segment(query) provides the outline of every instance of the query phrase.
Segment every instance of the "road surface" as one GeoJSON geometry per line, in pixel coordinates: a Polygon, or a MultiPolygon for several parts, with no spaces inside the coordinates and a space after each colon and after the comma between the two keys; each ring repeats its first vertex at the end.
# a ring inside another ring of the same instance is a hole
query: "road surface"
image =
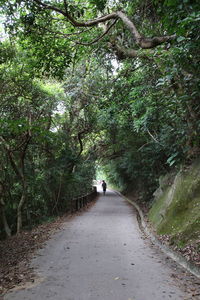
{"type": "Polygon", "coordinates": [[[181,284],[176,278],[177,277],[166,257],[160,250],[152,246],[150,242],[145,238],[139,228],[135,210],[125,200],[115,193],[108,190],[104,197],[101,193],[96,202],[89,210],[81,213],[73,218],[69,221],[63,224],[63,228],[58,232],[49,240],[44,248],[40,250],[33,260],[32,265],[35,268],[39,278],[34,285],[23,289],[11,292],[5,296],[5,300],[120,300],[165,300],[170,299],[175,300],[194,299],[188,297],[182,289],[181,284]]]}

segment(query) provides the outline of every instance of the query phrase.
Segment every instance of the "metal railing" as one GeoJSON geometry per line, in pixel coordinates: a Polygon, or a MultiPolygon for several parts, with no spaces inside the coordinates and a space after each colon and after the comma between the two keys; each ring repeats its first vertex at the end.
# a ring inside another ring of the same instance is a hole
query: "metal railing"
{"type": "Polygon", "coordinates": [[[77,211],[81,209],[87,205],[87,204],[91,202],[96,198],[97,194],[97,190],[96,186],[94,186],[92,191],[91,192],[87,194],[74,199],[72,199],[71,204],[71,210],[72,212],[77,211]]]}

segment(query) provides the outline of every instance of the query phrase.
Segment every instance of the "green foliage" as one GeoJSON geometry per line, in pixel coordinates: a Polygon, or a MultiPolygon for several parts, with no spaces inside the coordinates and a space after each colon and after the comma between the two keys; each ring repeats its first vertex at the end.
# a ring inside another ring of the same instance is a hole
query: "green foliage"
{"type": "MultiPolygon", "coordinates": [[[[153,57],[150,57],[149,62],[139,61],[135,62],[127,61],[121,67],[121,71],[114,82],[108,96],[109,108],[103,110],[104,126],[108,129],[107,136],[109,148],[108,154],[113,153],[114,161],[105,163],[109,172],[110,179],[122,189],[133,188],[143,188],[145,198],[150,200],[153,191],[156,187],[158,176],[179,165],[195,158],[199,153],[200,142],[198,132],[199,124],[199,103],[198,99],[199,89],[199,66],[195,63],[199,60],[198,41],[198,35],[196,28],[198,21],[198,13],[194,12],[196,6],[195,2],[188,7],[186,1],[180,11],[176,9],[180,2],[165,2],[165,5],[159,5],[155,0],[154,14],[157,10],[157,17],[162,19],[163,26],[169,27],[171,34],[175,31],[182,36],[177,37],[178,44],[166,50],[158,48],[153,57]],[[186,20],[188,9],[193,17],[186,20]],[[179,28],[170,24],[181,24],[179,28]]],[[[146,11],[142,16],[149,22],[153,22],[149,16],[146,7],[146,11]]],[[[132,10],[139,4],[134,4],[132,10]]]]}
{"type": "Polygon", "coordinates": [[[13,59],[15,55],[15,52],[13,48],[11,47],[10,46],[9,42],[0,42],[0,66],[3,63],[5,63],[13,59]]]}
{"type": "MultiPolygon", "coordinates": [[[[68,95],[70,82],[60,83],[55,80],[33,78],[33,73],[29,71],[29,59],[23,51],[16,50],[13,57],[1,64],[0,70],[1,76],[0,82],[1,90],[0,123],[1,151],[0,167],[1,171],[0,183],[3,188],[1,195],[5,204],[4,208],[8,223],[14,233],[16,229],[16,214],[24,186],[19,174],[23,174],[27,186],[26,195],[26,201],[23,208],[23,224],[30,227],[53,215],[62,213],[71,209],[71,201],[75,198],[91,191],[92,181],[94,177],[94,167],[91,150],[84,147],[88,143],[87,136],[90,131],[89,123],[94,120],[91,109],[83,112],[88,103],[84,103],[84,108],[81,100],[78,92],[72,97],[68,95]],[[79,151],[81,146],[78,137],[79,132],[84,131],[84,136],[80,136],[83,144],[83,150],[79,151]]],[[[3,48],[10,47],[6,42],[3,48]]]]}
{"type": "Polygon", "coordinates": [[[105,9],[107,2],[107,0],[92,0],[91,3],[95,5],[97,9],[97,10],[102,11],[105,9]]]}
{"type": "MultiPolygon", "coordinates": [[[[108,180],[122,190],[133,189],[140,189],[145,200],[149,201],[158,183],[158,177],[183,163],[189,163],[200,154],[200,146],[199,61],[199,33],[197,29],[199,22],[198,1],[169,0],[163,1],[156,0],[116,1],[68,1],[67,9],[76,20],[82,21],[96,18],[99,14],[121,9],[133,20],[140,33],[146,36],[160,36],[164,32],[177,35],[176,41],[160,46],[153,50],[138,51],[139,57],[117,62],[113,52],[107,45],[110,37],[114,37],[127,48],[132,47],[133,41],[131,34],[119,21],[102,40],[85,47],[82,43],[90,43],[103,33],[103,25],[86,29],[76,28],[59,13],[43,9],[32,1],[1,1],[3,19],[7,33],[10,37],[10,41],[3,41],[0,45],[0,95],[1,99],[0,112],[0,129],[2,157],[0,163],[1,173],[0,182],[4,187],[2,196],[5,201],[5,209],[9,224],[15,231],[16,212],[24,187],[23,183],[13,166],[12,158],[18,171],[23,173],[27,183],[26,200],[23,210],[23,220],[26,225],[40,222],[41,215],[48,216],[58,214],[69,209],[72,198],[85,193],[90,189],[95,170],[95,160],[101,166],[108,180]]],[[[57,9],[65,9],[64,1],[47,1],[57,5],[57,9]]]]}

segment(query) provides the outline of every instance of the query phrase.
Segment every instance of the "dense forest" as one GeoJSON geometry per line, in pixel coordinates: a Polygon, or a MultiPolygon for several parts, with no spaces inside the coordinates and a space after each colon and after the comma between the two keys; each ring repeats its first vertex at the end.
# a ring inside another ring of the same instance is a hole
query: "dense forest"
{"type": "Polygon", "coordinates": [[[1,151],[0,162],[0,236],[8,236],[25,228],[29,228],[54,216],[70,210],[70,200],[90,191],[97,167],[104,171],[109,182],[121,190],[140,189],[143,200],[150,201],[157,186],[159,176],[184,164],[189,164],[200,155],[200,113],[199,90],[200,59],[198,30],[200,21],[199,0],[137,0],[131,1],[93,0],[89,1],[73,0],[0,0],[1,9],[0,14],[1,25],[0,54],[0,147],[1,151]]]}

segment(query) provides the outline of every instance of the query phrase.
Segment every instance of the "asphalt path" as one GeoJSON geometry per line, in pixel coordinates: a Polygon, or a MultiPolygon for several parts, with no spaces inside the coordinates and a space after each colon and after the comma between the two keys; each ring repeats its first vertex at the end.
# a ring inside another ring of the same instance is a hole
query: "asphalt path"
{"type": "Polygon", "coordinates": [[[189,299],[183,290],[166,257],[160,250],[152,246],[148,239],[145,238],[138,225],[136,213],[133,207],[129,205],[126,201],[114,192],[108,190],[104,197],[101,193],[94,205],[87,210],[72,218],[68,221],[64,223],[62,229],[54,235],[38,253],[32,262],[32,266],[38,275],[38,280],[31,286],[27,286],[22,289],[11,292],[5,296],[5,300],[111,300],[160,300],[165,299],[180,300],[189,299]]]}

